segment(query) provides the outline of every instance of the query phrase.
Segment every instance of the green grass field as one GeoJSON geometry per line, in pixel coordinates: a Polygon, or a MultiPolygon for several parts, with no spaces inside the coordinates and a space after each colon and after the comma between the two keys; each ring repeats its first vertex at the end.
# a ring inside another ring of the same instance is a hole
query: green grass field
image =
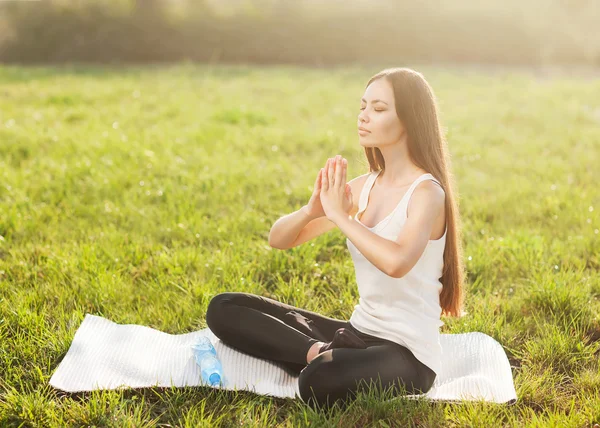
{"type": "Polygon", "coordinates": [[[47,385],[86,313],[104,316],[115,322],[146,325],[175,335],[202,329],[209,299],[222,291],[248,291],[331,316],[348,319],[358,298],[353,267],[342,233],[338,229],[288,251],[271,249],[267,240],[270,227],[281,216],[298,209],[307,202],[317,173],[328,157],[341,154],[349,159],[348,178],[368,172],[368,165],[355,130],[359,104],[368,77],[385,67],[331,69],[184,65],[135,67],[0,67],[0,426],[408,426],[592,426],[600,423],[600,169],[600,81],[505,70],[496,72],[412,66],[424,74],[438,97],[457,184],[467,271],[465,317],[445,320],[441,333],[484,332],[502,343],[510,359],[519,401],[512,406],[483,403],[443,404],[400,399],[388,402],[376,394],[362,394],[346,411],[316,412],[298,400],[274,399],[247,392],[221,391],[207,387],[94,392],[68,395],[47,385]]]}

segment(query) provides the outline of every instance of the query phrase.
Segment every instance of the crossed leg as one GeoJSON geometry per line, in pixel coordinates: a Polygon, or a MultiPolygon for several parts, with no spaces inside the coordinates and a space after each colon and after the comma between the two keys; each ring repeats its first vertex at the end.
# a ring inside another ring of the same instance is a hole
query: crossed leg
{"type": "Polygon", "coordinates": [[[225,292],[212,297],[207,309],[206,322],[211,331],[225,343],[257,357],[278,361],[296,375],[307,365],[306,357],[309,349],[315,342],[328,342],[334,339],[335,332],[340,328],[349,326],[347,321],[324,316],[320,314],[280,302],[276,300],[245,292],[225,292]]]}
{"type": "Polygon", "coordinates": [[[355,349],[345,348],[329,350],[319,355],[299,373],[299,388],[301,397],[307,404],[317,407],[330,407],[337,401],[344,405],[356,397],[357,392],[362,388],[368,386],[387,391],[392,390],[392,395],[413,394],[427,393],[435,381],[435,373],[418,361],[407,348],[399,344],[382,342],[382,344],[373,345],[365,349],[355,349]]]}
{"type": "Polygon", "coordinates": [[[358,390],[363,386],[372,385],[377,388],[391,389],[399,394],[406,392],[410,394],[426,392],[430,389],[437,375],[424,365],[404,346],[358,332],[346,321],[327,317],[317,313],[285,304],[276,300],[248,293],[238,292],[224,292],[213,297],[207,309],[206,321],[211,331],[226,343],[254,356],[277,361],[297,375],[302,400],[310,404],[327,407],[339,400],[344,402],[355,397],[358,390]],[[307,365],[306,358],[308,350],[316,341],[327,342],[333,340],[336,331],[343,326],[359,334],[369,345],[366,349],[341,348],[328,350],[320,354],[307,365]]]}

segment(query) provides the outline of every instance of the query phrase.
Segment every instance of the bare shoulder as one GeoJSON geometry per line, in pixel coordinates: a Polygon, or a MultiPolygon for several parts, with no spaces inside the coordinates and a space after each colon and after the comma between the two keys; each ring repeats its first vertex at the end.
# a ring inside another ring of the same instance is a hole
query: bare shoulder
{"type": "Polygon", "coordinates": [[[415,188],[408,203],[407,210],[409,212],[413,201],[415,205],[426,207],[436,213],[437,213],[444,208],[446,195],[442,187],[436,182],[432,180],[422,180],[415,188]]]}

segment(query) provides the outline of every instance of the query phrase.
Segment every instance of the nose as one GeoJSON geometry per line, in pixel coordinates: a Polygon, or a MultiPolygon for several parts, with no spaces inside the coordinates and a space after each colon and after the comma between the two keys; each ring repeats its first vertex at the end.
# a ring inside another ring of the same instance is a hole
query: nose
{"type": "Polygon", "coordinates": [[[362,110],[358,115],[359,125],[364,122],[366,122],[366,117],[364,112],[366,111],[362,110]]]}

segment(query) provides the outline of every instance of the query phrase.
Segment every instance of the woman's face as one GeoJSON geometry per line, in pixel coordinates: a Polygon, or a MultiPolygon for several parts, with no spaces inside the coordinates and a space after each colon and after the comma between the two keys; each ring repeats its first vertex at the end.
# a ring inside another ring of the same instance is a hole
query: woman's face
{"type": "Polygon", "coordinates": [[[400,140],[404,133],[405,129],[398,117],[395,108],[393,88],[389,82],[383,77],[372,82],[366,89],[360,103],[360,111],[358,117],[358,125],[359,143],[365,147],[379,147],[396,143],[400,140]],[[368,131],[363,131],[359,128],[365,128],[368,131]]]}

